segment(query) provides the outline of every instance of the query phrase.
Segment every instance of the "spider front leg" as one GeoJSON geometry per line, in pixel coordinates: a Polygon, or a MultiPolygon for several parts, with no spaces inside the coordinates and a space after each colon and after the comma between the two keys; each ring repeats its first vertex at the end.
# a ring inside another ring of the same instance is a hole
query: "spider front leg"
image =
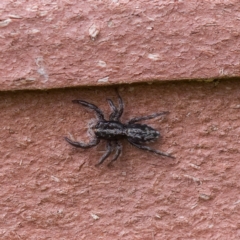
{"type": "Polygon", "coordinates": [[[95,105],[87,102],[83,100],[74,100],[71,102],[80,104],[95,111],[99,120],[103,120],[101,121],[105,120],[104,117],[104,115],[102,111],[95,105]]]}
{"type": "Polygon", "coordinates": [[[111,121],[115,121],[116,117],[118,113],[118,110],[114,104],[111,99],[107,99],[107,100],[112,111],[111,115],[110,113],[109,120],[111,121]]]}
{"type": "Polygon", "coordinates": [[[138,148],[143,150],[147,150],[147,151],[155,153],[159,155],[160,155],[174,159],[176,158],[167,153],[161,152],[161,151],[150,148],[151,147],[141,145],[129,140],[128,138],[129,143],[138,148]]]}
{"type": "Polygon", "coordinates": [[[123,113],[123,109],[124,107],[122,99],[118,93],[117,91],[118,98],[119,108],[118,110],[117,108],[112,101],[113,100],[107,99],[107,100],[109,104],[112,111],[112,113],[110,115],[109,120],[112,121],[119,121],[119,120],[123,113]]]}
{"type": "Polygon", "coordinates": [[[97,138],[91,141],[90,143],[86,144],[81,142],[73,141],[66,137],[63,138],[70,144],[75,147],[83,148],[85,149],[90,148],[97,145],[100,141],[101,140],[97,138]]]}
{"type": "Polygon", "coordinates": [[[164,115],[169,113],[168,111],[164,111],[162,112],[153,114],[146,116],[140,117],[136,117],[128,121],[127,124],[132,124],[143,120],[147,120],[155,118],[159,116],[164,115]]]}
{"type": "Polygon", "coordinates": [[[119,109],[118,113],[116,117],[116,121],[120,121],[119,120],[123,113],[124,107],[123,101],[121,97],[118,92],[117,90],[118,99],[119,109]]]}

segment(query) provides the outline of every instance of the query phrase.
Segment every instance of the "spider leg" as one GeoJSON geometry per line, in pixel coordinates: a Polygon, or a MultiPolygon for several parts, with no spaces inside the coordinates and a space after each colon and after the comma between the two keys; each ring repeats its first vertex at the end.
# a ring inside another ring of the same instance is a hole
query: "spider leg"
{"type": "Polygon", "coordinates": [[[99,120],[104,120],[104,115],[102,111],[95,105],[87,102],[83,100],[74,100],[71,102],[80,104],[95,111],[99,120]]]}
{"type": "Polygon", "coordinates": [[[107,150],[104,154],[100,159],[99,162],[94,166],[98,166],[102,164],[110,154],[112,151],[113,150],[111,141],[108,141],[107,144],[107,150]]]}
{"type": "Polygon", "coordinates": [[[128,140],[130,144],[131,144],[136,147],[143,150],[147,150],[147,151],[155,153],[159,155],[160,155],[174,159],[176,158],[167,153],[162,152],[158,150],[153,149],[147,146],[144,146],[133,142],[129,140],[128,140]]]}
{"type": "Polygon", "coordinates": [[[116,152],[113,158],[108,164],[109,167],[113,162],[117,160],[122,151],[122,145],[118,143],[120,142],[116,141],[116,152]]]}
{"type": "Polygon", "coordinates": [[[97,138],[93,140],[89,143],[87,144],[75,141],[73,141],[66,137],[63,138],[70,144],[75,147],[83,148],[88,149],[86,148],[90,148],[97,145],[97,144],[101,141],[97,138]]]}
{"type": "Polygon", "coordinates": [[[119,108],[118,110],[117,108],[112,101],[113,100],[107,99],[107,100],[109,104],[112,111],[112,112],[109,118],[110,121],[119,121],[119,120],[123,113],[123,105],[124,107],[122,99],[117,91],[118,98],[119,108]]]}
{"type": "Polygon", "coordinates": [[[167,111],[163,111],[163,112],[151,114],[151,115],[140,117],[136,117],[128,121],[127,124],[132,124],[143,120],[147,120],[152,119],[159,116],[164,115],[170,113],[167,111]]]}
{"type": "Polygon", "coordinates": [[[109,117],[109,120],[112,121],[116,120],[116,117],[118,113],[118,110],[112,101],[113,100],[108,99],[107,100],[112,111],[112,112],[109,117]]]}
{"type": "Polygon", "coordinates": [[[123,113],[124,107],[123,101],[121,97],[118,92],[119,91],[116,91],[118,96],[118,100],[119,108],[118,112],[116,116],[116,121],[120,121],[119,120],[123,113]]]}

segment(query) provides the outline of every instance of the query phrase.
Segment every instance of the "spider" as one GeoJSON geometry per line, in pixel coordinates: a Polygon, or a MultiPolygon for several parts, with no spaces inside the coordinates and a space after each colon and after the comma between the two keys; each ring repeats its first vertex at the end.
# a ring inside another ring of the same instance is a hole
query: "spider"
{"type": "Polygon", "coordinates": [[[100,140],[107,140],[107,150],[95,166],[102,164],[109,156],[114,149],[116,150],[115,154],[112,159],[108,165],[112,164],[113,162],[117,160],[119,156],[122,151],[122,146],[119,142],[120,139],[127,139],[130,144],[140,149],[155,153],[166,157],[175,158],[169,154],[151,148],[142,144],[149,142],[155,141],[160,135],[158,131],[149,126],[145,124],[136,123],[145,120],[152,119],[159,116],[164,115],[170,112],[165,111],[146,116],[132,118],[125,124],[120,121],[124,109],[124,105],[121,97],[117,91],[119,108],[115,106],[112,100],[106,99],[112,111],[109,117],[109,121],[105,120],[103,112],[95,105],[86,101],[82,100],[74,100],[71,102],[80,104],[85,107],[94,110],[97,116],[98,120],[96,124],[93,128],[95,138],[87,144],[82,142],[73,141],[65,136],[65,140],[70,144],[75,147],[87,149],[95,146],[99,144],[100,140]]]}

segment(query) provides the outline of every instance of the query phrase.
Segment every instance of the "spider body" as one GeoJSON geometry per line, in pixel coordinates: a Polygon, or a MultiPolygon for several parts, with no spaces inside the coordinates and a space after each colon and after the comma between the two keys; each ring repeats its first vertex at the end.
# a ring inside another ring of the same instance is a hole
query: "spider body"
{"type": "Polygon", "coordinates": [[[128,124],[130,125],[123,124],[119,122],[113,121],[102,121],[97,123],[97,124],[94,128],[94,132],[97,137],[101,139],[110,140],[119,140],[123,138],[126,138],[137,143],[142,143],[156,140],[159,136],[159,132],[149,126],[145,124],[128,124]]]}
{"type": "Polygon", "coordinates": [[[73,141],[65,136],[65,140],[70,144],[75,147],[84,148],[90,148],[97,145],[101,140],[107,140],[107,149],[104,155],[100,159],[96,165],[102,164],[108,157],[114,149],[116,150],[115,154],[110,163],[109,164],[117,160],[122,150],[122,146],[119,142],[120,139],[127,139],[129,143],[136,147],[140,149],[149,151],[166,157],[175,158],[169,154],[159,151],[143,145],[142,144],[149,142],[155,141],[160,135],[158,131],[151,127],[145,124],[140,124],[136,122],[145,120],[152,119],[159,116],[167,114],[169,112],[162,112],[142,117],[137,117],[130,120],[125,124],[120,122],[120,118],[123,112],[123,107],[124,109],[122,98],[118,95],[119,110],[112,101],[113,100],[107,99],[109,104],[112,111],[110,115],[109,120],[105,120],[103,112],[95,105],[87,102],[83,100],[74,100],[71,102],[80,104],[95,111],[98,121],[93,128],[94,133],[95,137],[91,142],[87,144],[80,142],[73,141]]]}

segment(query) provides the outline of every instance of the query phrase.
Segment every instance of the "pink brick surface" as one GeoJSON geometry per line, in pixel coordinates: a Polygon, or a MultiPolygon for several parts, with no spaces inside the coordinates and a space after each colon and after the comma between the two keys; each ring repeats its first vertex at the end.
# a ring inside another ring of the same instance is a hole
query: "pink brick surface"
{"type": "Polygon", "coordinates": [[[212,79],[239,76],[240,70],[239,38],[240,34],[240,5],[238,1],[123,1],[119,0],[105,1],[77,1],[31,0],[13,1],[1,0],[0,5],[0,86],[0,98],[1,119],[0,126],[0,185],[0,239],[7,240],[32,239],[36,240],[45,239],[87,239],[130,239],[205,239],[240,239],[240,205],[239,126],[240,96],[239,79],[217,81],[212,79]],[[165,110],[171,111],[169,115],[145,122],[162,132],[162,139],[150,145],[155,148],[175,155],[175,160],[160,157],[137,149],[123,141],[123,153],[110,169],[105,162],[99,169],[94,166],[105,151],[104,141],[90,150],[75,149],[64,141],[63,137],[67,136],[80,141],[89,141],[88,128],[95,118],[94,113],[70,102],[74,99],[83,99],[96,104],[109,116],[110,111],[105,98],[117,100],[114,88],[96,86],[140,82],[177,80],[160,84],[119,85],[119,91],[124,100],[125,110],[122,119],[124,123],[131,118],[165,110]],[[197,82],[177,81],[184,79],[208,79],[207,82],[197,82]],[[11,90],[50,89],[47,91],[11,91],[11,90]],[[51,88],[77,87],[81,88],[51,90],[51,88]]]}
{"type": "Polygon", "coordinates": [[[206,83],[185,82],[145,85],[122,86],[119,90],[125,104],[125,111],[121,120],[125,121],[133,117],[164,110],[171,111],[168,116],[146,122],[160,131],[163,139],[151,145],[155,148],[170,152],[175,156],[175,160],[164,158],[139,150],[124,141],[122,155],[112,168],[108,168],[105,164],[99,168],[94,168],[95,164],[105,151],[105,144],[101,143],[97,147],[86,150],[73,148],[62,139],[65,135],[78,140],[89,141],[87,133],[88,125],[95,117],[94,113],[88,111],[82,107],[71,103],[72,99],[80,98],[97,104],[108,116],[110,112],[105,98],[110,98],[116,101],[115,89],[109,87],[40,91],[5,92],[0,95],[1,122],[0,127],[0,151],[1,155],[0,168],[0,182],[1,186],[0,197],[1,214],[0,223],[0,240],[35,239],[95,239],[170,239],[200,239],[223,240],[240,238],[240,198],[239,194],[240,184],[239,146],[240,124],[239,116],[240,106],[240,97],[239,80],[206,83]]]}
{"type": "Polygon", "coordinates": [[[74,86],[103,85],[134,82],[207,78],[217,78],[239,76],[240,70],[239,38],[240,30],[240,5],[238,1],[196,1],[127,1],[123,0],[101,1],[79,1],[75,0],[63,1],[38,1],[34,0],[24,1],[15,1],[1,0],[0,5],[0,90],[31,89],[44,89],[74,86]]]}

